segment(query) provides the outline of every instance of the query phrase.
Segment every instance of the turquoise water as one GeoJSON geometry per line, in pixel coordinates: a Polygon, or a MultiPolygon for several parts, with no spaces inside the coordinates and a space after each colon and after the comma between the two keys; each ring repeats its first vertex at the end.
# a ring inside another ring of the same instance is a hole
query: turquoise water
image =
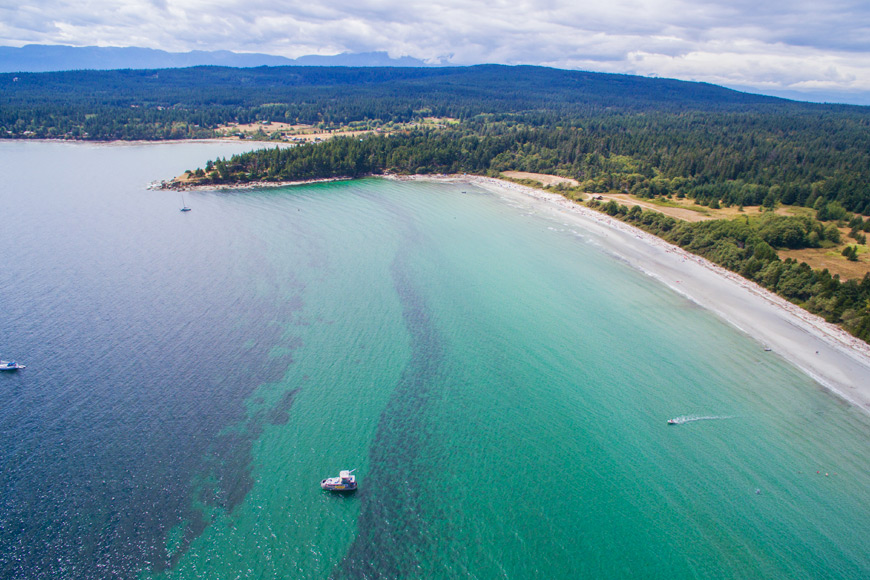
{"type": "Polygon", "coordinates": [[[78,146],[41,143],[0,143],[0,163],[9,179],[1,201],[17,215],[0,229],[1,245],[20,267],[0,277],[0,298],[5,310],[0,351],[29,365],[22,373],[0,376],[0,555],[0,576],[174,578],[864,578],[870,576],[870,418],[832,397],[753,341],[554,221],[473,186],[371,179],[282,189],[186,193],[192,213],[180,213],[178,193],[145,191],[143,185],[226,154],[226,145],[78,146]],[[317,482],[345,468],[356,468],[361,490],[349,497],[324,494],[317,482]],[[671,417],[705,418],[668,427],[671,417]],[[37,171],[49,159],[53,172],[37,171]]]}

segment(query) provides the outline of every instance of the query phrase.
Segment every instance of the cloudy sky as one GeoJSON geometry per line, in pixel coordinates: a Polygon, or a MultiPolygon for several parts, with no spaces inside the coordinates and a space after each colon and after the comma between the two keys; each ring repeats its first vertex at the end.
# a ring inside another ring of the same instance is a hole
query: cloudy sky
{"type": "Polygon", "coordinates": [[[432,62],[528,64],[705,81],[755,92],[870,105],[870,2],[863,0],[505,0],[189,0],[0,0],[0,45],[63,44],[78,46],[138,46],[175,52],[218,49],[296,57],[309,54],[386,51],[393,57],[410,56],[432,62]]]}

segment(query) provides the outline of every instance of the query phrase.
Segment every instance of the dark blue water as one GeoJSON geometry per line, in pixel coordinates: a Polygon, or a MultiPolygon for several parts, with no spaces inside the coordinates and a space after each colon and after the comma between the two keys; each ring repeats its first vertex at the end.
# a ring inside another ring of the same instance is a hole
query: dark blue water
{"type": "Polygon", "coordinates": [[[178,211],[179,195],[144,190],[150,179],[168,177],[230,148],[225,146],[90,146],[36,143],[0,143],[4,180],[2,206],[14,217],[1,225],[4,260],[9,265],[0,276],[0,354],[27,362],[27,370],[0,376],[0,466],[0,577],[126,577],[147,563],[157,568],[170,564],[160,548],[165,533],[182,519],[191,521],[190,538],[205,526],[191,502],[193,476],[209,472],[217,481],[217,491],[202,501],[232,507],[252,485],[245,469],[258,423],[243,432],[221,433],[223,426],[239,421],[244,411],[241,401],[259,384],[281,377],[292,358],[293,342],[273,320],[288,317],[300,305],[294,296],[277,296],[258,282],[268,268],[246,227],[225,214],[218,229],[204,206],[187,215],[178,211]],[[270,357],[270,350],[284,341],[287,353],[270,357]]]}

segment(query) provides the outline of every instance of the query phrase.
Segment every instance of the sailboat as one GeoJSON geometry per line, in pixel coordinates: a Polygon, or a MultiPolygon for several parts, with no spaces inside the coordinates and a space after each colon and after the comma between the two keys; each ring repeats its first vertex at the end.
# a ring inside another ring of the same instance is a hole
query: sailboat
{"type": "Polygon", "coordinates": [[[182,196],[183,207],[179,210],[183,212],[191,211],[191,208],[187,206],[186,205],[183,195],[182,196]]]}

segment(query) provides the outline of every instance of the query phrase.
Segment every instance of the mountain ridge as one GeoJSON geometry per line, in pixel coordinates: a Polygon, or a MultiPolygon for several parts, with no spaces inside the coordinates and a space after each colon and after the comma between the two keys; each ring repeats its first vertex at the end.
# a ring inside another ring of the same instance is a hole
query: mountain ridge
{"type": "Polygon", "coordinates": [[[292,66],[423,67],[436,66],[408,56],[393,58],[383,51],[360,53],[344,53],[336,55],[305,55],[295,59],[259,53],[239,53],[225,50],[211,51],[170,52],[157,49],[134,47],[78,47],[63,45],[49,45],[32,44],[19,47],[0,46],[0,73],[53,72],[80,70],[157,69],[186,68],[197,66],[220,66],[236,68],[250,68],[264,66],[292,66]]]}

